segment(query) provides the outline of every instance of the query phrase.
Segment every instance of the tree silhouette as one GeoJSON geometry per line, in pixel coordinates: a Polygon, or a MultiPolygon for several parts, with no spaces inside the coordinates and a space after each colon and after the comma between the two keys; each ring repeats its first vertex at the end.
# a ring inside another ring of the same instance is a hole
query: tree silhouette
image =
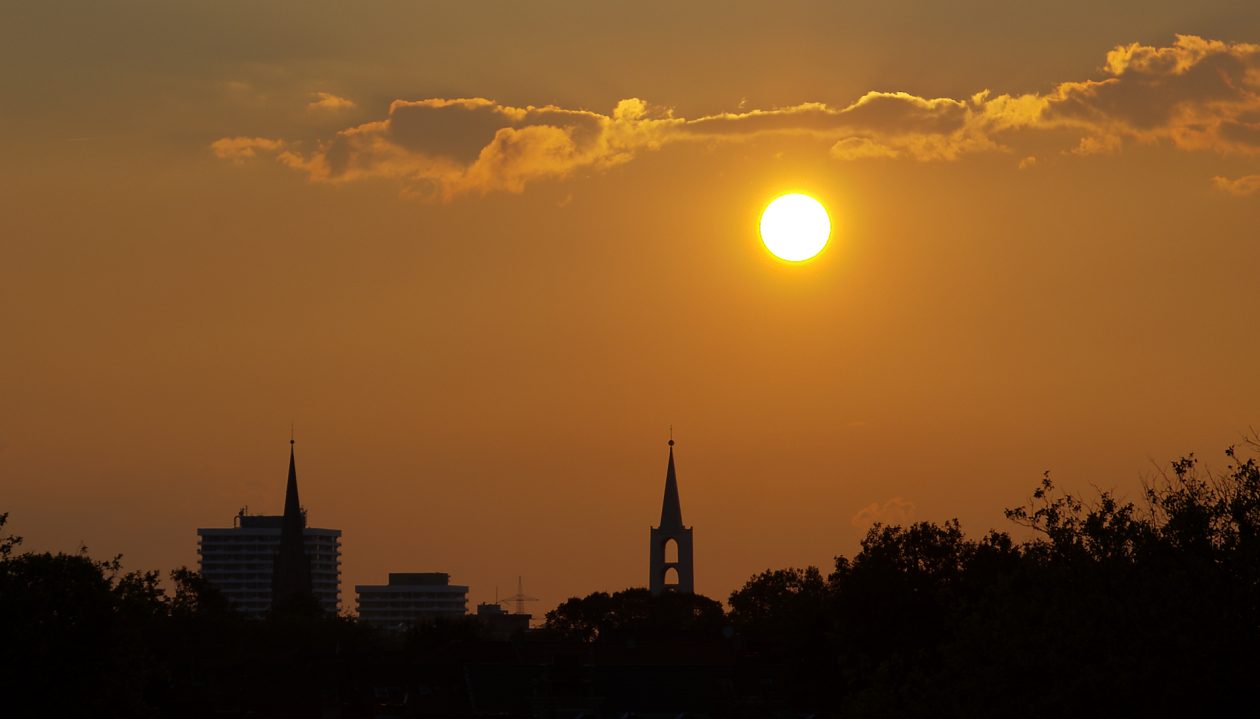
{"type": "Polygon", "coordinates": [[[611,594],[596,592],[581,598],[571,598],[546,614],[545,627],[561,636],[586,642],[611,639],[648,639],[718,637],[725,623],[721,603],[702,595],[667,591],[654,597],[647,588],[630,588],[611,594]]]}

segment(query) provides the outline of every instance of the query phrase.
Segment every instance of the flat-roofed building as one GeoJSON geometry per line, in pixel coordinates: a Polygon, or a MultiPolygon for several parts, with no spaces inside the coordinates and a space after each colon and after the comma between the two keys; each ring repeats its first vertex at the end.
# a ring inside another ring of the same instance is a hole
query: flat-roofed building
{"type": "Polygon", "coordinates": [[[486,637],[492,639],[504,640],[528,632],[531,615],[523,613],[507,613],[499,603],[479,603],[476,609],[477,620],[481,623],[486,637]]]}
{"type": "Polygon", "coordinates": [[[467,586],[449,584],[449,574],[439,572],[407,573],[389,573],[387,585],[356,585],[359,620],[371,625],[386,628],[405,628],[431,619],[463,617],[467,612],[467,586]]]}
{"type": "MultiPolygon", "coordinates": [[[[197,528],[201,574],[218,588],[237,610],[250,616],[261,616],[271,608],[275,561],[279,550],[283,519],[282,515],[248,515],[242,509],[231,528],[197,528]]],[[[309,560],[312,591],[325,611],[336,614],[339,610],[340,562],[340,529],[305,527],[302,532],[306,556],[309,560]]]]}

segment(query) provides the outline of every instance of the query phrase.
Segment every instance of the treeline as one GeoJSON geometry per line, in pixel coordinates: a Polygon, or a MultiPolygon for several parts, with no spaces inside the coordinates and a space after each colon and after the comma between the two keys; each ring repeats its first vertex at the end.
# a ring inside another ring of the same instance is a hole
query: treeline
{"type": "Polygon", "coordinates": [[[170,572],[168,593],[157,571],[123,571],[119,556],[106,561],[94,560],[83,547],[76,554],[19,552],[21,538],[3,533],[8,514],[0,514],[0,701],[0,716],[196,717],[201,716],[320,716],[320,708],[354,701],[356,666],[375,653],[377,636],[348,619],[299,609],[260,621],[247,619],[231,610],[227,600],[196,572],[183,568],[170,572]]]}
{"type": "Polygon", "coordinates": [[[252,621],[235,614],[218,592],[194,571],[175,570],[166,590],[158,572],[123,572],[118,559],[98,561],[87,555],[20,552],[20,538],[0,532],[0,699],[32,716],[374,716],[384,712],[399,716],[577,716],[558,708],[584,706],[588,716],[670,707],[717,716],[819,715],[853,717],[912,716],[1215,715],[1253,702],[1260,652],[1260,468],[1231,451],[1223,473],[1208,473],[1192,457],[1178,461],[1133,504],[1104,491],[1088,499],[1058,491],[1046,477],[1025,506],[1007,511],[1023,540],[1001,531],[968,538],[956,521],[871,528],[854,557],[838,557],[827,574],[815,567],[769,570],[753,577],[723,604],[700,595],[651,595],[643,588],[569,599],[547,615],[544,628],[507,646],[485,640],[476,620],[424,625],[400,637],[307,608],[252,621]]]}
{"type": "Polygon", "coordinates": [[[957,521],[871,527],[855,557],[838,557],[828,575],[814,567],[770,570],[755,576],[729,597],[727,612],[710,599],[674,597],[656,605],[646,604],[641,590],[569,600],[547,615],[549,628],[592,643],[675,632],[734,637],[740,657],[736,676],[746,678],[744,704],[850,717],[981,716],[1211,716],[1255,704],[1260,665],[1260,474],[1254,458],[1242,459],[1231,449],[1224,474],[1202,471],[1193,457],[1179,460],[1133,504],[1103,490],[1091,500],[1057,491],[1047,475],[1025,506],[1006,511],[1007,519],[1033,530],[1031,539],[1016,541],[1009,532],[993,531],[979,539],[965,537],[957,521]]]}

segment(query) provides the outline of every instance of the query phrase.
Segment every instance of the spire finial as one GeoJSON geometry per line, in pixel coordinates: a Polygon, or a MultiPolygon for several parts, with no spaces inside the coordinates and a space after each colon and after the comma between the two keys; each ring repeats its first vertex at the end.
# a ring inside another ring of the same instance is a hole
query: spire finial
{"type": "Polygon", "coordinates": [[[670,447],[674,446],[673,432],[672,423],[669,427],[669,439],[668,444],[670,447]]]}
{"type": "Polygon", "coordinates": [[[294,424],[291,420],[291,436],[290,441],[291,447],[295,442],[295,435],[294,424]]]}

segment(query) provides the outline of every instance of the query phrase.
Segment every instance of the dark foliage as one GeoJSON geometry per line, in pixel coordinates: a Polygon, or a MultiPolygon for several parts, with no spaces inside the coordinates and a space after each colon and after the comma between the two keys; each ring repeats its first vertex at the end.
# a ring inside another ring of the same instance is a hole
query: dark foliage
{"type": "MultiPolygon", "coordinates": [[[[246,706],[270,716],[318,716],[320,707],[334,702],[343,663],[338,660],[367,644],[370,633],[346,619],[322,615],[276,616],[264,621],[248,621],[232,611],[222,595],[196,572],[180,567],[169,574],[174,595],[168,595],[157,572],[122,572],[119,558],[96,562],[81,548],[77,554],[16,553],[21,538],[0,535],[0,647],[0,692],[9,708],[24,707],[38,716],[206,716],[238,713],[246,706]]],[[[0,533],[8,516],[0,514],[0,533]]]]}
{"type": "Polygon", "coordinates": [[[156,572],[123,572],[118,558],[99,562],[86,554],[21,553],[21,538],[3,533],[7,515],[0,514],[0,685],[7,702],[46,716],[502,716],[605,714],[686,710],[733,717],[805,714],[852,717],[1217,715],[1251,703],[1260,643],[1260,467],[1230,450],[1225,472],[1209,474],[1192,457],[1177,461],[1132,504],[1103,491],[1090,500],[1059,491],[1046,476],[1026,505],[1006,512],[1028,540],[995,531],[977,539],[966,537],[957,521],[871,528],[854,557],[838,557],[828,576],[816,568],[768,570],[730,595],[729,610],[703,596],[630,589],[569,599],[547,615],[546,631],[508,643],[488,641],[472,618],[426,624],[400,635],[384,635],[347,619],[296,605],[262,620],[244,619],[198,573],[177,568],[164,586],[156,572]]]}
{"type": "Polygon", "coordinates": [[[596,592],[582,598],[571,598],[546,614],[546,628],[564,638],[588,642],[599,640],[709,638],[720,636],[724,623],[724,613],[720,603],[702,595],[667,592],[655,597],[645,588],[630,588],[611,594],[596,592]]]}
{"type": "Polygon", "coordinates": [[[1260,473],[1254,459],[1241,460],[1231,449],[1226,473],[1216,476],[1201,471],[1193,457],[1174,462],[1171,472],[1147,488],[1140,506],[1103,491],[1093,502],[1057,490],[1047,475],[1026,506],[1006,511],[1009,520],[1034,530],[1033,539],[1016,543],[1008,533],[992,532],[978,541],[966,538],[956,521],[871,528],[854,558],[837,557],[834,571],[824,582],[816,569],[772,571],[756,576],[730,597],[731,617],[740,634],[761,649],[762,672],[783,678],[775,687],[775,703],[854,716],[913,716],[1210,715],[1250,701],[1260,654],[1260,473]]]}

